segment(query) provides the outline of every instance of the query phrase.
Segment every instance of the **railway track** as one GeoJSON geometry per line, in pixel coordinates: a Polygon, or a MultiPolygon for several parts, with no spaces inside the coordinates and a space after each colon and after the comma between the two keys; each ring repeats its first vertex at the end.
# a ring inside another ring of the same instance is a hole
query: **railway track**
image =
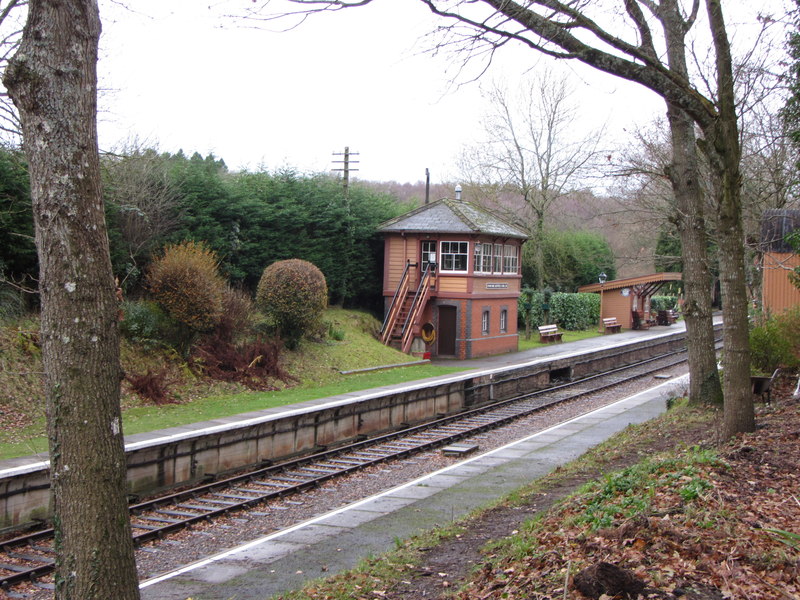
{"type": "MultiPolygon", "coordinates": [[[[236,511],[246,510],[268,501],[300,493],[330,480],[387,461],[396,460],[444,446],[504,425],[553,405],[573,400],[668,368],[685,361],[685,350],[665,354],[637,363],[574,381],[564,382],[420,425],[263,468],[135,504],[130,507],[133,536],[137,545],[161,538],[196,524],[236,511]]],[[[8,591],[20,583],[30,582],[47,590],[53,586],[40,580],[54,569],[55,557],[52,545],[52,529],[42,529],[0,543],[0,589],[8,591]]],[[[489,382],[478,387],[494,385],[489,382]]]]}

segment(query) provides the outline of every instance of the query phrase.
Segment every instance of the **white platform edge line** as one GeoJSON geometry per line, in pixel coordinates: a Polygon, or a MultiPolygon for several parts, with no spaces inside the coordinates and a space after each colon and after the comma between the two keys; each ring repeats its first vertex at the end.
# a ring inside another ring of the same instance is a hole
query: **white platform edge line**
{"type": "MultiPolygon", "coordinates": [[[[524,368],[542,363],[586,354],[586,351],[573,351],[537,358],[526,362],[487,369],[466,371],[450,376],[444,376],[389,389],[378,389],[361,394],[353,391],[352,396],[324,403],[257,417],[183,433],[126,444],[126,450],[134,450],[149,446],[178,441],[212,433],[228,431],[233,428],[245,427],[256,425],[274,420],[347,405],[355,401],[364,401],[439,385],[445,385],[472,378],[490,375],[500,372],[524,368]]],[[[594,351],[618,348],[629,344],[631,340],[606,345],[594,351]]],[[[653,336],[648,339],[656,339],[685,332],[684,330],[666,332],[653,336]]]]}
{"type": "MultiPolygon", "coordinates": [[[[432,379],[389,390],[377,389],[358,396],[359,392],[353,392],[354,396],[311,406],[300,408],[209,427],[125,444],[125,451],[132,451],[207,435],[260,424],[279,419],[342,406],[358,401],[365,401],[396,393],[403,393],[437,385],[444,385],[471,378],[492,375],[499,372],[524,368],[542,363],[586,354],[586,351],[572,351],[551,355],[516,364],[480,370],[465,371],[455,375],[432,379]]],[[[20,466],[0,470],[0,479],[24,474],[49,468],[49,459],[20,466]]],[[[594,350],[598,351],[622,347],[629,344],[630,340],[614,343],[594,350]]],[[[670,331],[658,334],[647,339],[656,339],[685,332],[685,329],[681,331],[670,331]]],[[[222,418],[234,418],[234,415],[222,418]]]]}
{"type": "Polygon", "coordinates": [[[140,589],[145,588],[225,559],[236,554],[286,535],[310,525],[318,523],[331,517],[359,507],[380,498],[385,497],[403,489],[417,485],[427,480],[530,440],[563,427],[588,416],[595,415],[620,404],[633,402],[637,400],[648,401],[641,397],[662,393],[668,388],[688,383],[688,374],[664,382],[647,390],[622,399],[528,436],[487,452],[443,468],[406,483],[300,523],[289,528],[260,538],[172,571],[141,582],[140,589]]]}

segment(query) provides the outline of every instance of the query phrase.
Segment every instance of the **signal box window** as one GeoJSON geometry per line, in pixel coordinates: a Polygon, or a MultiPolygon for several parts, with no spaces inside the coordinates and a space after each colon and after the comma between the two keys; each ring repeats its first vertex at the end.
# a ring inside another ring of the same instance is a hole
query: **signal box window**
{"type": "Polygon", "coordinates": [[[469,243],[457,241],[442,241],[441,247],[440,269],[444,272],[461,272],[466,273],[468,269],[468,253],[469,243]]]}

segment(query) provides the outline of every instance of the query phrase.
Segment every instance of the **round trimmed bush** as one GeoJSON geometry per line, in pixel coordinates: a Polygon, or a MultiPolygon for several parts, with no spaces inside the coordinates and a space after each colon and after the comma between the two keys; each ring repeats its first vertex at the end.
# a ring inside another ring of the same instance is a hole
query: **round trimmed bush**
{"type": "Polygon", "coordinates": [[[326,281],[322,272],[310,262],[298,259],[277,261],[265,269],[259,282],[256,295],[256,304],[264,313],[290,348],[295,347],[297,343],[306,333],[319,327],[322,315],[327,305],[328,294],[326,281]]]}

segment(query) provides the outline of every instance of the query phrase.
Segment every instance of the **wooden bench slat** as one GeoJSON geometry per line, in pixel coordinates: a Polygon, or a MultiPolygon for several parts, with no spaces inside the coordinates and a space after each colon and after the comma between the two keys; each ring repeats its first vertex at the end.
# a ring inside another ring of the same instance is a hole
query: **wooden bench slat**
{"type": "Polygon", "coordinates": [[[541,343],[557,342],[561,341],[562,333],[558,331],[557,324],[552,324],[548,325],[539,326],[538,329],[541,343]]]}

